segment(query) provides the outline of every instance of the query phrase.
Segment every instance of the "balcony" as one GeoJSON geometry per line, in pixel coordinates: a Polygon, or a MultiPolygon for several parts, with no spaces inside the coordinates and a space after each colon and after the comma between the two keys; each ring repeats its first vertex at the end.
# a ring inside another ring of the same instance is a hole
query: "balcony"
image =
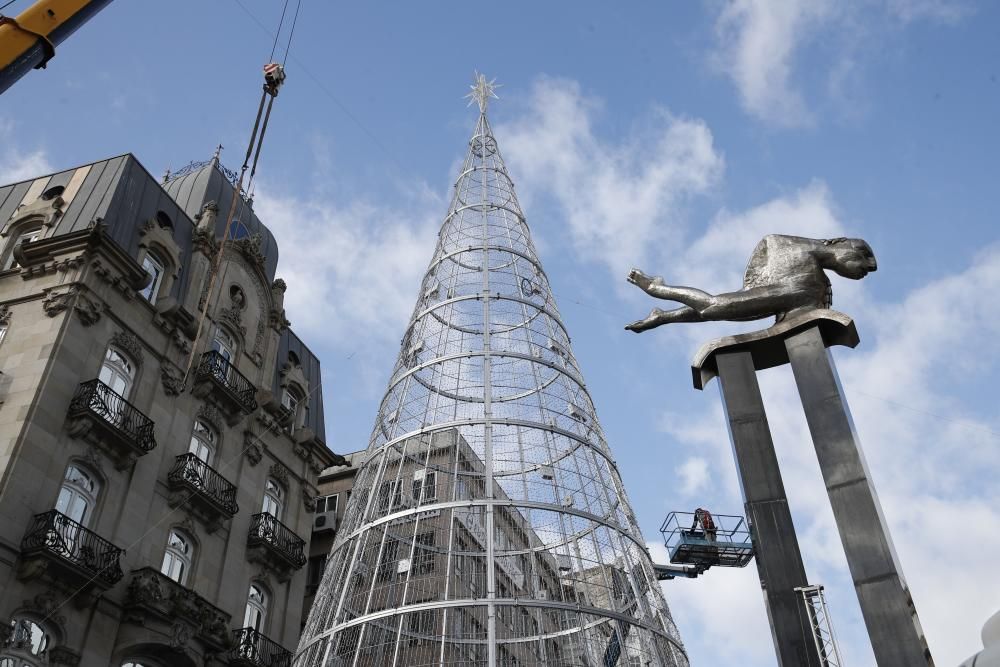
{"type": "Polygon", "coordinates": [[[237,370],[235,366],[217,351],[212,350],[203,354],[195,374],[195,383],[191,393],[200,398],[210,398],[224,412],[230,425],[237,423],[244,415],[249,414],[257,409],[257,404],[255,399],[256,389],[250,381],[237,370]]]}
{"type": "Polygon", "coordinates": [[[124,469],[134,464],[136,458],[150,452],[156,445],[154,434],[154,422],[124,398],[98,379],[94,379],[80,384],[70,404],[68,416],[68,427],[71,435],[84,439],[104,449],[114,460],[117,468],[124,469]]]}
{"type": "Polygon", "coordinates": [[[205,462],[192,453],[187,453],[176,457],[174,465],[168,474],[168,483],[172,491],[168,502],[172,508],[186,504],[206,525],[210,534],[220,527],[223,520],[230,518],[238,512],[238,505],[236,501],[237,488],[205,462]]]}
{"type": "Polygon", "coordinates": [[[249,560],[259,563],[273,570],[281,581],[287,581],[291,574],[305,565],[307,560],[304,552],[305,542],[290,529],[268,513],[259,513],[252,516],[247,542],[248,546],[247,556],[249,560]]]}
{"type": "Polygon", "coordinates": [[[211,604],[192,590],[164,575],[155,569],[147,567],[131,571],[125,602],[125,621],[142,626],[151,632],[171,637],[178,619],[182,619],[188,625],[192,635],[200,640],[213,651],[225,651],[231,647],[230,626],[231,616],[211,604]]]}
{"type": "Polygon", "coordinates": [[[252,628],[248,627],[233,631],[234,646],[231,651],[229,664],[250,667],[289,667],[291,663],[292,653],[252,628]]]}
{"type": "Polygon", "coordinates": [[[61,583],[89,588],[93,585],[102,589],[110,588],[124,576],[119,563],[124,551],[55,509],[44,513],[35,515],[21,543],[21,560],[18,576],[23,579],[30,579],[44,574],[61,583]]]}

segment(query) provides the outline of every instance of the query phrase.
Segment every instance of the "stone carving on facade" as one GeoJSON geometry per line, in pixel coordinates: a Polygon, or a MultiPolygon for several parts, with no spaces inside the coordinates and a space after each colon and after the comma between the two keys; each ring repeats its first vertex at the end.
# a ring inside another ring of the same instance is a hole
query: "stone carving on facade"
{"type": "Polygon", "coordinates": [[[171,628],[171,633],[170,646],[175,650],[184,651],[187,647],[188,643],[192,637],[193,633],[192,629],[185,623],[181,622],[175,622],[171,628]]]}
{"type": "Polygon", "coordinates": [[[135,363],[142,364],[144,359],[144,354],[142,346],[138,338],[130,332],[124,331],[117,331],[112,335],[111,342],[116,346],[126,352],[135,363]]]}
{"type": "Polygon", "coordinates": [[[163,590],[160,583],[161,579],[153,569],[146,569],[135,572],[128,586],[126,602],[130,604],[141,604],[156,603],[163,599],[164,595],[163,590]]]}
{"type": "Polygon", "coordinates": [[[215,406],[208,403],[202,403],[199,407],[196,413],[196,417],[206,422],[221,431],[221,425],[225,423],[225,421],[215,406]]]}
{"type": "Polygon", "coordinates": [[[289,471],[284,465],[279,462],[275,462],[269,470],[271,476],[282,484],[287,488],[289,485],[289,471]]]}
{"type": "Polygon", "coordinates": [[[195,249],[210,257],[214,256],[218,249],[216,237],[216,224],[219,208],[213,200],[204,204],[200,213],[194,215],[197,226],[192,235],[192,242],[195,249]]]}
{"type": "Polygon", "coordinates": [[[98,322],[104,310],[103,304],[81,293],[77,297],[76,302],[74,305],[74,310],[84,326],[92,326],[98,322]]]}
{"type": "Polygon", "coordinates": [[[196,536],[195,523],[193,518],[190,514],[186,514],[177,526],[190,535],[196,536]]]}
{"type": "Polygon", "coordinates": [[[126,595],[125,604],[128,611],[126,618],[128,622],[145,624],[145,612],[153,612],[155,618],[181,619],[170,626],[171,646],[182,649],[196,635],[218,649],[224,649],[230,645],[229,626],[231,618],[192,590],[175,582],[150,566],[133,571],[126,595]],[[177,625],[183,625],[187,630],[179,630],[177,625]]]}
{"type": "Polygon", "coordinates": [[[309,489],[307,486],[303,486],[301,494],[304,506],[307,512],[311,513],[315,512],[316,508],[317,496],[314,490],[309,489]]]}
{"type": "Polygon", "coordinates": [[[272,307],[269,313],[269,325],[280,333],[283,330],[287,328],[290,324],[286,318],[283,306],[284,295],[288,286],[283,279],[278,278],[273,281],[271,288],[272,302],[272,307]]]}
{"type": "Polygon", "coordinates": [[[41,222],[45,227],[52,227],[62,215],[65,202],[61,196],[57,195],[49,198],[40,197],[31,203],[20,206],[11,218],[0,231],[0,237],[8,237],[14,229],[23,229],[24,225],[41,222]]]}
{"type": "Polygon", "coordinates": [[[0,325],[9,325],[11,318],[11,311],[9,305],[3,304],[5,305],[0,305],[0,325]]]}
{"type": "Polygon", "coordinates": [[[97,448],[91,444],[87,448],[84,454],[83,459],[87,466],[97,471],[101,475],[107,478],[107,476],[103,468],[103,462],[102,458],[99,454],[97,448]]]}
{"type": "Polygon", "coordinates": [[[259,437],[250,430],[244,431],[244,454],[252,466],[258,465],[263,457],[264,446],[259,437]]]}
{"type": "Polygon", "coordinates": [[[70,307],[73,300],[77,293],[73,286],[68,287],[52,288],[43,288],[43,297],[42,306],[46,314],[50,317],[55,317],[70,307]]]}
{"type": "Polygon", "coordinates": [[[269,302],[268,295],[265,291],[263,282],[264,268],[263,263],[252,267],[247,261],[245,255],[237,255],[248,270],[249,275],[257,277],[253,282],[260,314],[258,318],[253,346],[250,353],[255,365],[259,366],[263,365],[263,355],[265,344],[265,333],[266,327],[264,321],[266,315],[269,311],[269,302]]]}
{"type": "Polygon", "coordinates": [[[257,232],[246,237],[232,242],[243,256],[263,272],[266,259],[262,251],[262,236],[257,232]]]}
{"type": "Polygon", "coordinates": [[[164,359],[161,365],[161,380],[165,393],[169,396],[178,396],[184,391],[184,381],[183,374],[180,369],[164,359]]]}
{"type": "Polygon", "coordinates": [[[99,320],[105,308],[101,302],[91,298],[84,293],[86,289],[75,283],[54,288],[42,288],[43,296],[42,306],[48,317],[54,317],[72,307],[77,314],[84,326],[91,326],[99,320]]]}
{"type": "Polygon", "coordinates": [[[55,591],[49,589],[37,594],[31,599],[23,601],[22,609],[52,622],[58,626],[64,626],[66,620],[65,616],[58,613],[64,601],[62,597],[57,595],[55,591]]]}
{"type": "Polygon", "coordinates": [[[230,306],[218,310],[218,318],[240,333],[245,338],[247,330],[243,323],[242,318],[243,311],[245,307],[245,296],[243,296],[242,289],[235,293],[231,291],[230,298],[230,306]],[[242,297],[242,302],[239,297],[242,297]]]}

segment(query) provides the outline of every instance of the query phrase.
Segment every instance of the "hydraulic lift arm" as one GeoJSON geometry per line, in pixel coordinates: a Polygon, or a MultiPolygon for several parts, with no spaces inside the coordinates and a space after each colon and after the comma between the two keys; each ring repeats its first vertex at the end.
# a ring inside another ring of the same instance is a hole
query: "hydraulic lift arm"
{"type": "Polygon", "coordinates": [[[0,95],[32,68],[44,68],[47,62],[54,56],[56,47],[99,11],[109,4],[112,0],[39,0],[15,18],[0,17],[0,95]]]}

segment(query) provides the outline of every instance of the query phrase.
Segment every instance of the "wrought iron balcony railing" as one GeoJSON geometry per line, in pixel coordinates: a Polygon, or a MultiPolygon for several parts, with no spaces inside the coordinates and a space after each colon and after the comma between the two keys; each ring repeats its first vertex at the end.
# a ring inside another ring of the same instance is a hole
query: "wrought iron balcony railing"
{"type": "Polygon", "coordinates": [[[118,582],[124,576],[120,564],[120,559],[124,551],[67,516],[55,510],[35,515],[22,541],[21,550],[23,556],[40,555],[54,558],[79,569],[90,578],[96,578],[102,583],[109,586],[118,582]]]}
{"type": "Polygon", "coordinates": [[[144,453],[151,451],[156,445],[154,434],[154,422],[124,398],[98,379],[94,379],[80,384],[70,404],[70,416],[78,416],[86,414],[100,417],[103,422],[144,453]]]}
{"type": "Polygon", "coordinates": [[[257,667],[289,667],[291,663],[292,653],[253,628],[248,627],[233,631],[234,643],[230,656],[232,664],[250,665],[257,667]]]}
{"type": "Polygon", "coordinates": [[[259,513],[252,516],[248,539],[248,546],[262,545],[276,552],[293,567],[297,569],[305,565],[307,560],[304,551],[305,543],[302,539],[270,513],[259,513]]]}
{"type": "Polygon", "coordinates": [[[230,516],[236,514],[239,508],[236,499],[237,488],[209,465],[192,453],[187,453],[176,457],[175,463],[168,475],[168,482],[189,487],[230,516]]]}
{"type": "Polygon", "coordinates": [[[223,356],[217,350],[211,350],[203,354],[197,370],[197,379],[210,378],[226,389],[236,400],[242,409],[248,413],[252,412],[258,407],[255,398],[256,390],[252,383],[243,375],[223,356]]]}

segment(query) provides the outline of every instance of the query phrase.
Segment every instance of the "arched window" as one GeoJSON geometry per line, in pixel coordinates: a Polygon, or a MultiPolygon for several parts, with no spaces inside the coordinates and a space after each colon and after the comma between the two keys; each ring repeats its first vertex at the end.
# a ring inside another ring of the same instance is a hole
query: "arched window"
{"type": "Polygon", "coordinates": [[[234,359],[237,348],[235,338],[225,330],[220,327],[218,327],[212,342],[212,349],[216,351],[225,359],[231,363],[234,363],[234,359]]]}
{"type": "Polygon", "coordinates": [[[161,573],[183,585],[185,582],[192,565],[194,553],[194,548],[191,540],[182,532],[175,529],[170,529],[161,569],[161,573]]]}
{"type": "Polygon", "coordinates": [[[17,260],[14,255],[14,249],[23,243],[32,242],[38,240],[42,235],[42,225],[22,228],[22,230],[8,245],[5,254],[3,265],[3,270],[18,268],[17,260]]]}
{"type": "Polygon", "coordinates": [[[207,464],[211,465],[216,451],[216,436],[213,430],[206,424],[199,420],[195,420],[189,448],[189,452],[195,455],[207,464]]]}
{"type": "Polygon", "coordinates": [[[161,228],[167,229],[172,232],[174,228],[173,222],[168,214],[161,210],[156,213],[155,218],[157,225],[161,228]]]}
{"type": "Polygon", "coordinates": [[[48,201],[60,196],[64,193],[65,187],[60,185],[49,188],[43,192],[40,198],[43,200],[48,201]]]}
{"type": "Polygon", "coordinates": [[[264,624],[266,620],[269,602],[269,597],[265,588],[259,584],[255,583],[250,584],[244,622],[244,627],[251,628],[259,632],[263,632],[264,624]]]}
{"type": "Polygon", "coordinates": [[[165,266],[164,262],[151,252],[147,252],[142,263],[143,268],[151,277],[149,284],[139,292],[145,299],[151,303],[156,303],[162,283],[165,271],[165,266]]]}
{"type": "Polygon", "coordinates": [[[280,520],[283,507],[285,491],[273,478],[267,478],[265,485],[265,491],[262,506],[262,513],[267,513],[280,520]]]}
{"type": "Polygon", "coordinates": [[[121,667],[154,667],[153,663],[148,662],[144,661],[141,662],[136,660],[131,659],[127,660],[121,664],[121,667]]]}
{"type": "Polygon", "coordinates": [[[51,642],[51,637],[40,625],[26,618],[15,617],[10,622],[8,638],[0,646],[0,667],[34,667],[37,663],[26,658],[41,657],[51,642]]]}
{"type": "Polygon", "coordinates": [[[113,346],[109,346],[99,376],[100,381],[125,398],[128,399],[135,377],[135,368],[131,361],[119,350],[113,346]]]}
{"type": "Polygon", "coordinates": [[[95,508],[100,486],[96,478],[81,466],[72,464],[67,467],[57,500],[55,509],[80,524],[86,526],[91,518],[92,513],[95,508]]]}

